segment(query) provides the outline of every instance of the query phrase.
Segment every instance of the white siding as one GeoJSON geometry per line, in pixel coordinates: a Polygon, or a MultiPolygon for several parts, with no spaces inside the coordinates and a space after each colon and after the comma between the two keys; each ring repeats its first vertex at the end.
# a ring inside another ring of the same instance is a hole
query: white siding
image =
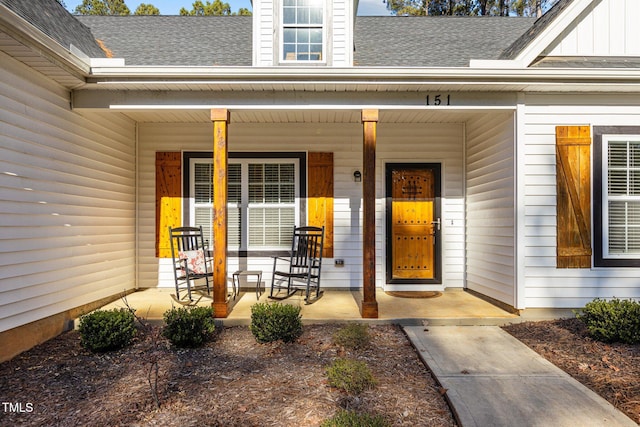
{"type": "Polygon", "coordinates": [[[519,175],[524,179],[526,204],[524,208],[525,235],[520,237],[525,241],[524,267],[526,302],[526,308],[545,307],[561,308],[579,307],[596,297],[640,298],[640,287],[638,283],[640,268],[626,268],[556,269],[556,219],[555,126],[560,125],[576,125],[609,126],[640,125],[640,107],[635,96],[618,95],[613,98],[605,96],[579,96],[527,95],[523,128],[526,140],[519,142],[524,149],[525,172],[519,175]],[[618,105],[612,105],[614,98],[618,105]]]}
{"type": "Polygon", "coordinates": [[[80,115],[70,111],[70,92],[1,53],[2,77],[0,89],[0,332],[110,296],[135,287],[135,125],[121,116],[80,115]]]}
{"type": "MultiPolygon", "coordinates": [[[[233,124],[233,116],[229,130],[229,151],[261,152],[298,151],[334,152],[334,258],[344,259],[345,267],[334,267],[334,259],[326,259],[323,265],[323,286],[331,288],[362,287],[362,185],[353,181],[353,171],[362,169],[362,124],[233,124]]],[[[382,125],[378,127],[377,184],[378,263],[377,284],[382,287],[384,280],[384,163],[389,162],[442,162],[444,174],[443,183],[443,219],[450,221],[443,228],[445,261],[444,274],[445,286],[463,286],[463,255],[462,147],[463,125],[382,125]]],[[[142,287],[172,287],[173,281],[168,261],[155,259],[155,170],[155,151],[212,151],[212,126],[208,124],[140,124],[140,196],[140,282],[142,287]]],[[[250,258],[243,267],[263,270],[265,283],[270,284],[271,258],[250,258]]],[[[228,269],[232,273],[238,266],[238,260],[230,257],[228,269]]]]}
{"type": "Polygon", "coordinates": [[[640,27],[637,20],[640,15],[640,2],[636,0],[602,0],[593,8],[588,9],[586,15],[574,26],[565,31],[558,39],[544,54],[552,56],[575,56],[579,55],[592,56],[640,56],[640,27]]]}
{"type": "Polygon", "coordinates": [[[254,58],[253,63],[254,66],[274,66],[274,56],[276,51],[275,46],[276,40],[278,40],[276,18],[273,0],[255,0],[253,3],[253,54],[254,58]]]}
{"type": "Polygon", "coordinates": [[[514,121],[512,113],[496,113],[467,122],[466,177],[466,236],[467,288],[473,290],[510,305],[515,306],[515,228],[514,133],[514,121]]]}
{"type": "Polygon", "coordinates": [[[327,20],[331,24],[327,31],[329,36],[328,40],[331,47],[331,58],[329,64],[338,67],[349,67],[353,65],[353,16],[351,16],[351,5],[346,0],[333,0],[332,15],[327,20]]]}

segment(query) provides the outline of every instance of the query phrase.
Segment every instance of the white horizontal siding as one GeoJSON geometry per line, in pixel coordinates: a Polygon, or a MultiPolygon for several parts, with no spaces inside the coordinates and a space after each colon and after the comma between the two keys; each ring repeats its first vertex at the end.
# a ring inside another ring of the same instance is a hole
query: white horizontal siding
{"type": "Polygon", "coordinates": [[[591,95],[579,96],[527,95],[526,100],[523,127],[524,141],[520,141],[520,146],[524,145],[524,170],[521,174],[525,186],[524,227],[524,256],[525,299],[527,308],[548,307],[556,308],[579,307],[597,297],[640,298],[640,287],[638,283],[640,269],[630,268],[556,269],[556,189],[555,126],[562,125],[619,126],[640,125],[640,107],[625,95],[591,95]]]}
{"type": "Polygon", "coordinates": [[[70,93],[7,56],[0,54],[3,78],[0,82],[0,249],[0,332],[135,288],[135,124],[117,114],[102,116],[95,114],[80,115],[70,111],[70,93]]]}
{"type": "MultiPolygon", "coordinates": [[[[353,181],[353,171],[362,169],[362,124],[233,124],[233,114],[229,129],[229,151],[256,152],[299,151],[334,152],[334,258],[344,259],[344,267],[334,267],[334,259],[325,259],[323,269],[323,286],[339,288],[362,287],[362,185],[353,181]]],[[[377,167],[377,227],[379,231],[377,239],[377,285],[382,286],[385,278],[384,219],[384,163],[389,162],[443,162],[443,221],[443,250],[445,262],[444,275],[445,286],[463,287],[463,247],[462,154],[462,125],[388,125],[380,124],[378,128],[377,167]]],[[[150,124],[140,124],[139,174],[140,246],[140,283],[142,287],[173,287],[172,274],[167,260],[158,260],[155,255],[155,151],[212,151],[212,124],[150,124]]],[[[273,260],[268,258],[250,258],[244,268],[264,270],[264,282],[269,283],[273,260]]],[[[234,271],[238,265],[238,259],[229,258],[228,272],[234,271]]]]}
{"type": "Polygon", "coordinates": [[[515,307],[515,195],[514,166],[514,119],[511,113],[494,114],[472,119],[466,125],[466,250],[467,288],[473,290],[515,307]]]}
{"type": "Polygon", "coordinates": [[[560,35],[559,39],[547,50],[546,55],[555,56],[640,56],[640,28],[637,22],[637,18],[640,14],[640,3],[636,0],[601,0],[594,8],[590,8],[582,19],[574,27],[560,35]]]}

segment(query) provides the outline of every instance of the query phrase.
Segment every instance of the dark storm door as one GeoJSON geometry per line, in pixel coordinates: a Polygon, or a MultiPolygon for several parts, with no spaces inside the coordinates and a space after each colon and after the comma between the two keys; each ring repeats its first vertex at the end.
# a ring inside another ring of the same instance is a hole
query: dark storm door
{"type": "Polygon", "coordinates": [[[428,164],[388,164],[387,169],[387,266],[387,279],[392,283],[439,283],[439,241],[440,221],[439,217],[440,165],[428,164]]]}

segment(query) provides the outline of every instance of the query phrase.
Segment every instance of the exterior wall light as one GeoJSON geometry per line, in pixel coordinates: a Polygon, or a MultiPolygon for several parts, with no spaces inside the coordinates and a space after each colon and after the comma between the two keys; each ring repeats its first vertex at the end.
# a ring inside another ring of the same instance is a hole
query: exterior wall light
{"type": "Polygon", "coordinates": [[[355,183],[356,182],[361,182],[362,180],[362,175],[360,171],[358,170],[356,170],[353,174],[355,183]]]}

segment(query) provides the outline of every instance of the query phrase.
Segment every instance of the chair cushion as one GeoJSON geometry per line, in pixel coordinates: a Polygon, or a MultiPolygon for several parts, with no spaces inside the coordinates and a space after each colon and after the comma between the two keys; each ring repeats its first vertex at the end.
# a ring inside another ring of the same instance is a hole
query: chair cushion
{"type": "Polygon", "coordinates": [[[200,249],[201,250],[180,251],[179,256],[181,260],[186,260],[187,267],[190,274],[206,274],[207,272],[205,264],[204,250],[200,249]]]}

